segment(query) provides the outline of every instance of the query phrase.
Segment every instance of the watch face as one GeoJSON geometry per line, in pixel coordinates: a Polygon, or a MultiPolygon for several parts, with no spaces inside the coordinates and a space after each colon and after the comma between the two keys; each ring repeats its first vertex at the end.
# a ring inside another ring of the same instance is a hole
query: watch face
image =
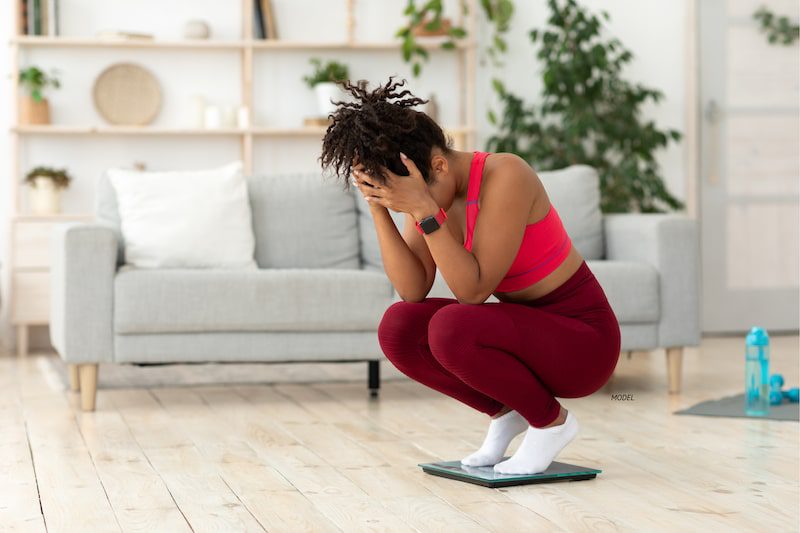
{"type": "Polygon", "coordinates": [[[420,226],[425,233],[430,233],[434,231],[440,227],[439,223],[434,216],[429,216],[420,221],[420,226]]]}

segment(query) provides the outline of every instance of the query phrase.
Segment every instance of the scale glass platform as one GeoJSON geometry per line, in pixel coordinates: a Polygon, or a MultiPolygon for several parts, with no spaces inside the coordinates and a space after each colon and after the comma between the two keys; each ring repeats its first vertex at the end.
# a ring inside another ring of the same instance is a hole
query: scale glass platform
{"type": "MultiPolygon", "coordinates": [[[[473,467],[460,464],[460,460],[418,464],[426,473],[492,488],[538,483],[546,483],[562,481],[575,481],[595,478],[602,470],[553,461],[545,472],[534,474],[504,474],[493,471],[493,466],[473,467]]],[[[505,457],[501,460],[509,459],[505,457]]]]}

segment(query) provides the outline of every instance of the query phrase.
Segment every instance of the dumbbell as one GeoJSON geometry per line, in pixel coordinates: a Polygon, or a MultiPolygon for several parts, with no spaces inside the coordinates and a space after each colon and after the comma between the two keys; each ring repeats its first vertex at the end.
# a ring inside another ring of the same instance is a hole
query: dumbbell
{"type": "Polygon", "coordinates": [[[782,403],[784,399],[787,399],[791,402],[797,402],[800,398],[800,390],[797,386],[787,390],[782,390],[784,383],[784,377],[780,374],[773,374],[770,378],[770,393],[769,395],[770,405],[778,405],[782,403]]]}

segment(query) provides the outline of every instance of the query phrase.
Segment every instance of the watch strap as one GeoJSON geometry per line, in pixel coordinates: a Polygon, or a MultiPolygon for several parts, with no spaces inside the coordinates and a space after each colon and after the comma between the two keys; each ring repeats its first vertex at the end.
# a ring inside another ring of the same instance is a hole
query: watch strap
{"type": "MultiPolygon", "coordinates": [[[[446,212],[441,207],[434,217],[440,226],[447,218],[446,212]]],[[[425,234],[424,230],[421,228],[420,221],[417,221],[415,225],[417,230],[421,234],[425,234]]],[[[426,217],[426,219],[428,218],[430,217],[426,217]]]]}

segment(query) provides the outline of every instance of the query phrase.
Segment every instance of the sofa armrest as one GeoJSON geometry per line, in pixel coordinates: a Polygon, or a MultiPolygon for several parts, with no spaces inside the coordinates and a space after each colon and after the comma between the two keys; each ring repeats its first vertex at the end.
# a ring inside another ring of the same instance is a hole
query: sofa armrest
{"type": "Polygon", "coordinates": [[[607,259],[644,262],[653,266],[659,272],[659,284],[660,318],[658,334],[660,347],[677,347],[700,344],[699,247],[697,221],[684,215],[674,214],[609,214],[604,216],[604,233],[607,259]]]}
{"type": "Polygon", "coordinates": [[[51,294],[50,307],[50,341],[62,358],[69,363],[92,363],[113,361],[113,302],[114,278],[117,268],[117,240],[111,228],[93,223],[70,222],[55,225],[50,242],[52,263],[50,281],[51,294]]]}

